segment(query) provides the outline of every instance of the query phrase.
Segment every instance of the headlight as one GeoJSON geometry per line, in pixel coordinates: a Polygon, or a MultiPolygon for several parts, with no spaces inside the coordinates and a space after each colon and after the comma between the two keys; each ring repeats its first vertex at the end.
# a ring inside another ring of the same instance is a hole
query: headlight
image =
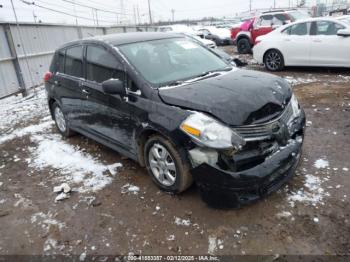
{"type": "Polygon", "coordinates": [[[234,148],[237,150],[241,148],[245,143],[244,139],[234,132],[228,127],[224,125],[212,118],[207,116],[204,114],[196,112],[192,114],[181,124],[180,129],[192,138],[192,140],[200,145],[211,148],[218,149],[227,149],[234,148]]]}
{"type": "Polygon", "coordinates": [[[296,117],[300,115],[300,107],[297,99],[294,94],[293,94],[291,98],[291,101],[290,101],[293,111],[293,116],[296,117]]]}

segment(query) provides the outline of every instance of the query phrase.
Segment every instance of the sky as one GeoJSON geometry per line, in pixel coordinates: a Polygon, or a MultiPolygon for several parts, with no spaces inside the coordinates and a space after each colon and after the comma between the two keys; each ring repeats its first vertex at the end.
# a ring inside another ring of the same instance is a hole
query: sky
{"type": "MultiPolygon", "coordinates": [[[[149,22],[148,5],[148,0],[13,0],[13,1],[19,21],[32,22],[41,20],[42,22],[76,24],[75,13],[78,17],[78,24],[91,25],[97,24],[102,25],[110,25],[122,22],[126,23],[145,22],[149,22]],[[123,9],[123,15],[120,14],[123,9]],[[96,20],[96,12],[98,20],[96,20]],[[51,10],[43,9],[50,8],[51,10]],[[36,3],[34,5],[29,3],[36,3]],[[89,7],[81,6],[85,5],[89,7]]],[[[153,21],[168,21],[172,19],[172,10],[173,8],[175,20],[208,17],[232,17],[241,12],[249,10],[249,0],[150,0],[153,21]]],[[[0,5],[4,5],[0,10],[0,21],[15,21],[14,16],[10,0],[0,0],[0,5]]],[[[274,0],[252,0],[252,9],[266,8],[270,8],[274,6],[274,0]]],[[[298,0],[275,0],[276,7],[288,7],[290,4],[295,6],[298,0]]]]}

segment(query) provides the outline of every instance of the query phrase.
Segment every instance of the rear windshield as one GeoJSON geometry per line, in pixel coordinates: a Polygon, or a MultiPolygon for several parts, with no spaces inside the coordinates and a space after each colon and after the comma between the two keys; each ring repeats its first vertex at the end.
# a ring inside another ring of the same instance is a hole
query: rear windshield
{"type": "Polygon", "coordinates": [[[302,12],[296,11],[291,11],[293,12],[288,12],[289,16],[291,17],[293,21],[304,19],[306,19],[310,17],[308,14],[302,12]]]}
{"type": "Polygon", "coordinates": [[[166,39],[142,42],[123,45],[118,47],[127,59],[143,76],[149,82],[159,87],[178,81],[182,81],[195,78],[207,72],[216,71],[227,69],[228,64],[209,50],[193,41],[186,38],[172,38],[170,39],[166,39]]]}

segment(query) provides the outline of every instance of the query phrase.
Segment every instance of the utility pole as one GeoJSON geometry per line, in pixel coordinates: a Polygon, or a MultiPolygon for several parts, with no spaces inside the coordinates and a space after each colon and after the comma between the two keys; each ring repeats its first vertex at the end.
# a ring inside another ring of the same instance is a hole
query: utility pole
{"type": "Polygon", "coordinates": [[[96,9],[94,9],[95,13],[96,21],[97,26],[99,26],[98,14],[98,10],[96,9]]]}
{"type": "Polygon", "coordinates": [[[141,24],[141,19],[139,11],[139,6],[137,3],[137,12],[138,24],[141,24]]]}
{"type": "Polygon", "coordinates": [[[151,5],[150,1],[152,0],[148,0],[148,4],[149,14],[149,20],[151,26],[153,24],[152,19],[151,5]]]}
{"type": "Polygon", "coordinates": [[[35,25],[37,22],[37,17],[34,11],[34,9],[32,12],[35,25]]]}
{"type": "Polygon", "coordinates": [[[121,25],[124,21],[124,0],[120,0],[120,11],[121,9],[120,21],[121,25]]]}
{"type": "Polygon", "coordinates": [[[73,5],[73,9],[75,17],[76,23],[77,28],[78,26],[78,22],[76,9],[76,5],[75,0],[73,0],[74,4],[73,5]]]}
{"type": "Polygon", "coordinates": [[[133,5],[133,12],[134,20],[134,24],[137,25],[137,18],[136,11],[136,7],[137,6],[133,5]]]}
{"type": "Polygon", "coordinates": [[[276,0],[274,0],[274,9],[276,9],[276,0]]]}
{"type": "Polygon", "coordinates": [[[173,9],[171,9],[172,15],[172,22],[174,22],[175,18],[174,20],[175,14],[175,10],[173,9]]]}
{"type": "Polygon", "coordinates": [[[252,0],[249,0],[249,10],[251,13],[252,9],[252,0]]]}
{"type": "MultiPolygon", "coordinates": [[[[13,2],[13,0],[11,0],[11,4],[15,19],[16,23],[16,26],[18,31],[20,43],[23,50],[23,53],[25,58],[26,64],[28,71],[28,73],[31,79],[32,85],[33,86],[34,86],[34,82],[32,76],[29,65],[26,51],[24,47],[22,36],[20,31],[19,24],[15,8],[13,2]]],[[[21,87],[22,91],[22,94],[24,97],[28,95],[28,92],[25,86],[25,83],[23,83],[23,87],[21,87]]],[[[20,75],[21,73],[23,80],[24,78],[23,73],[21,69],[20,70],[20,75]]],[[[18,57],[17,58],[18,60],[18,57]]]]}

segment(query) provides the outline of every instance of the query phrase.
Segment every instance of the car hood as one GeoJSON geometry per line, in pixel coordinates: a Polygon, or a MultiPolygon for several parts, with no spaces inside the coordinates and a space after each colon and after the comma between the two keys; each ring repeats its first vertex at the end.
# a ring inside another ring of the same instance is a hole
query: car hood
{"type": "Polygon", "coordinates": [[[199,111],[209,114],[220,120],[230,126],[236,126],[262,123],[277,117],[284,109],[286,105],[291,99],[292,92],[288,83],[283,79],[269,74],[246,70],[234,69],[214,77],[210,77],[174,87],[164,87],[159,89],[159,94],[162,100],[169,105],[178,106],[188,110],[199,111]]]}

